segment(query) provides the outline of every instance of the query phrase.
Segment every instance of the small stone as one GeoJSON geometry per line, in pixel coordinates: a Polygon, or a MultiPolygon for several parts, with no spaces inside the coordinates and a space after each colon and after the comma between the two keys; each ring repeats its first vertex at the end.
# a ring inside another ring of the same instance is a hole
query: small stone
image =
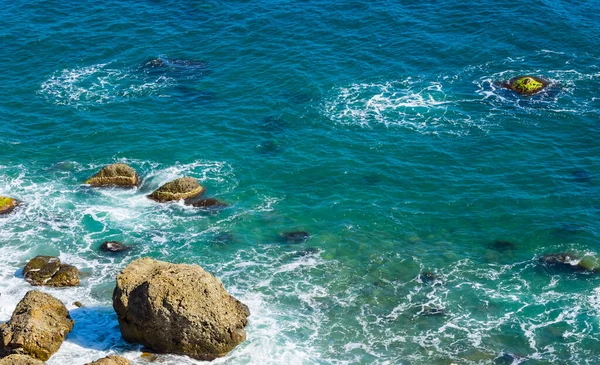
{"type": "Polygon", "coordinates": [[[128,248],[126,245],[121,242],[117,241],[106,241],[101,244],[100,249],[101,250],[107,252],[121,252],[127,250],[128,248]]]}
{"type": "Polygon", "coordinates": [[[0,215],[8,214],[9,213],[13,211],[19,204],[19,203],[16,199],[9,197],[4,196],[0,196],[0,215]]]}
{"type": "Polygon", "coordinates": [[[80,301],[76,301],[72,304],[79,308],[83,307],[83,305],[80,301]]]}
{"type": "Polygon", "coordinates": [[[163,202],[186,199],[192,198],[198,196],[204,192],[204,188],[200,185],[196,179],[191,177],[183,177],[167,183],[163,185],[148,196],[149,198],[159,202],[163,202]]]}
{"type": "Polygon", "coordinates": [[[158,358],[159,357],[155,354],[147,352],[144,352],[139,356],[146,361],[151,362],[155,362],[158,358]]]}
{"type": "Polygon", "coordinates": [[[96,174],[85,182],[85,183],[95,187],[109,186],[132,187],[139,185],[139,177],[136,171],[128,165],[120,163],[105,166],[96,174]]]}

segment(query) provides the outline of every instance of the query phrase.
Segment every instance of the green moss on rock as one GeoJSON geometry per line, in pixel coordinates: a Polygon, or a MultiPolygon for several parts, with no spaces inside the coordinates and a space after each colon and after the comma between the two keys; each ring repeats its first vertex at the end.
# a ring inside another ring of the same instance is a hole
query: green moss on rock
{"type": "Polygon", "coordinates": [[[507,88],[512,90],[524,96],[530,96],[535,94],[543,90],[549,85],[548,81],[541,78],[536,77],[532,76],[519,76],[509,80],[509,81],[501,85],[507,88]]]}
{"type": "Polygon", "coordinates": [[[19,203],[16,199],[4,196],[0,196],[0,215],[9,213],[15,208],[19,205],[19,203]]]}

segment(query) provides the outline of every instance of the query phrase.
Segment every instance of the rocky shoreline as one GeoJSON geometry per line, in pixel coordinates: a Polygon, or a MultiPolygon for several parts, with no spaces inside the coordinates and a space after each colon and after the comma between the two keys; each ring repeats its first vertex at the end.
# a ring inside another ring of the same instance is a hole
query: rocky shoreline
{"type": "MultiPolygon", "coordinates": [[[[116,312],[122,337],[128,342],[142,345],[152,352],[182,355],[201,360],[212,360],[225,355],[246,339],[245,329],[250,313],[247,306],[226,292],[220,280],[197,265],[175,264],[141,257],[127,265],[116,278],[116,283],[113,293],[113,307],[116,312]]],[[[9,321],[0,325],[0,365],[43,364],[58,350],[76,324],[63,303],[51,295],[38,290],[30,290],[18,303],[9,321]]],[[[80,285],[79,271],[76,267],[62,262],[57,256],[36,256],[29,261],[22,270],[23,277],[31,286],[71,287],[80,285]]],[[[204,209],[224,208],[228,205],[213,198],[197,200],[206,190],[194,178],[185,177],[166,183],[147,196],[158,203],[182,200],[188,205],[204,209]]],[[[131,188],[139,186],[141,179],[134,169],[124,164],[113,164],[104,167],[84,183],[94,187],[110,187],[131,188]]],[[[11,197],[0,196],[0,215],[11,213],[22,203],[11,197]]],[[[125,357],[111,355],[87,364],[110,365],[125,365],[130,363],[125,357]]],[[[121,242],[107,241],[100,246],[100,250],[112,253],[125,251],[128,247],[121,242]]]]}
{"type": "MultiPolygon", "coordinates": [[[[225,355],[246,339],[245,327],[250,313],[247,306],[226,292],[220,280],[197,265],[176,264],[145,258],[134,260],[117,275],[113,296],[113,307],[116,312],[122,337],[129,343],[139,344],[156,353],[185,355],[200,360],[212,360],[225,355]]],[[[63,302],[51,295],[38,290],[30,290],[17,305],[9,321],[0,325],[0,365],[43,364],[58,350],[76,324],[63,302]]],[[[88,364],[109,365],[129,365],[129,360],[119,356],[109,356],[88,364]]],[[[39,256],[30,261],[36,263],[43,262],[60,267],[60,262],[46,256],[39,256]]]]}

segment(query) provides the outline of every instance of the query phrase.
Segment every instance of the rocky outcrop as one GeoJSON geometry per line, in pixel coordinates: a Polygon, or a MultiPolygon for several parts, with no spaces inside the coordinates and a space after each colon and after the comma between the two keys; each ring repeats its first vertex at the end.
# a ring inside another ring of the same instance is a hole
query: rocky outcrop
{"type": "Polygon", "coordinates": [[[130,263],[117,277],[117,284],[113,294],[113,306],[117,314],[121,332],[125,340],[143,345],[156,352],[181,354],[202,360],[211,360],[225,355],[245,339],[246,335],[244,328],[247,324],[247,318],[250,314],[246,305],[227,293],[220,281],[197,265],[174,264],[143,258],[130,263]]]}
{"type": "Polygon", "coordinates": [[[167,183],[163,185],[147,197],[159,202],[163,202],[186,199],[196,197],[203,193],[204,189],[195,178],[189,177],[183,177],[167,183]]]}
{"type": "Polygon", "coordinates": [[[27,263],[23,270],[23,275],[26,281],[35,286],[50,286],[55,287],[72,286],[76,286],[80,284],[79,275],[79,270],[72,265],[62,264],[58,257],[48,256],[37,256],[27,263]]]}
{"type": "Polygon", "coordinates": [[[120,163],[104,166],[100,171],[85,182],[87,184],[97,187],[108,186],[131,187],[137,186],[139,183],[139,177],[136,171],[128,165],[120,163]]]}
{"type": "Polygon", "coordinates": [[[127,359],[123,357],[119,356],[111,355],[95,361],[94,362],[83,364],[86,365],[129,365],[130,361],[127,359]]]}
{"type": "Polygon", "coordinates": [[[540,78],[532,76],[518,76],[513,78],[508,81],[501,84],[502,87],[512,90],[521,95],[526,96],[530,96],[540,92],[544,89],[550,84],[547,80],[540,78]]]}
{"type": "Polygon", "coordinates": [[[107,252],[121,252],[127,250],[128,248],[124,243],[117,241],[106,241],[101,244],[100,249],[101,250],[107,252]]]}
{"type": "Polygon", "coordinates": [[[16,199],[9,197],[4,196],[0,196],[0,215],[7,214],[13,211],[19,204],[19,203],[16,199]]]}
{"type": "Polygon", "coordinates": [[[0,365],[44,365],[44,362],[40,360],[32,358],[32,357],[24,355],[13,354],[8,356],[1,359],[0,360],[0,365]]]}
{"type": "Polygon", "coordinates": [[[33,290],[28,292],[18,304],[9,321],[0,325],[0,335],[2,339],[2,348],[0,348],[0,357],[14,354],[27,355],[40,360],[46,361],[57,351],[73,327],[74,323],[63,303],[49,294],[33,290]]]}

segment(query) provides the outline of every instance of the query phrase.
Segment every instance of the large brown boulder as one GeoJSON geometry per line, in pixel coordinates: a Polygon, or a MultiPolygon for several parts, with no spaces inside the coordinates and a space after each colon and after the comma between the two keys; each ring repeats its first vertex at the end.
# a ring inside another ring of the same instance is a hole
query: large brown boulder
{"type": "Polygon", "coordinates": [[[4,196],[0,196],[0,215],[7,214],[14,210],[19,204],[19,203],[16,199],[9,197],[4,196]]]}
{"type": "Polygon", "coordinates": [[[86,365],[129,365],[130,361],[124,357],[111,355],[95,361],[94,362],[83,364],[86,365]]]}
{"type": "Polygon", "coordinates": [[[26,281],[35,286],[50,286],[55,287],[72,286],[76,286],[80,284],[78,269],[72,265],[62,264],[58,257],[48,256],[37,256],[29,261],[23,269],[23,275],[26,281]]]}
{"type": "Polygon", "coordinates": [[[44,365],[44,362],[40,360],[32,358],[32,357],[24,355],[13,354],[8,356],[1,359],[0,360],[0,365],[44,365]]]}
{"type": "Polygon", "coordinates": [[[150,198],[156,201],[161,202],[172,201],[176,200],[187,199],[198,196],[204,192],[204,188],[200,185],[196,179],[191,177],[183,177],[167,183],[163,185],[148,196],[150,198]]]}
{"type": "Polygon", "coordinates": [[[244,328],[247,324],[247,318],[250,314],[247,306],[228,294],[219,280],[197,265],[175,264],[143,258],[130,263],[117,277],[117,284],[113,294],[113,306],[117,314],[121,332],[125,340],[135,343],[139,343],[159,353],[183,354],[199,360],[211,360],[225,355],[245,339],[246,335],[244,328]]]}
{"type": "Polygon", "coordinates": [[[116,163],[104,167],[97,173],[86,181],[85,183],[96,187],[107,186],[133,187],[139,185],[139,177],[136,171],[128,165],[121,163],[116,163]]]}
{"type": "Polygon", "coordinates": [[[62,302],[50,295],[39,291],[32,290],[28,292],[16,307],[9,321],[0,325],[0,335],[2,339],[0,351],[0,358],[12,354],[27,355],[45,361],[58,350],[68,334],[72,329],[74,324],[66,308],[62,302]]]}

